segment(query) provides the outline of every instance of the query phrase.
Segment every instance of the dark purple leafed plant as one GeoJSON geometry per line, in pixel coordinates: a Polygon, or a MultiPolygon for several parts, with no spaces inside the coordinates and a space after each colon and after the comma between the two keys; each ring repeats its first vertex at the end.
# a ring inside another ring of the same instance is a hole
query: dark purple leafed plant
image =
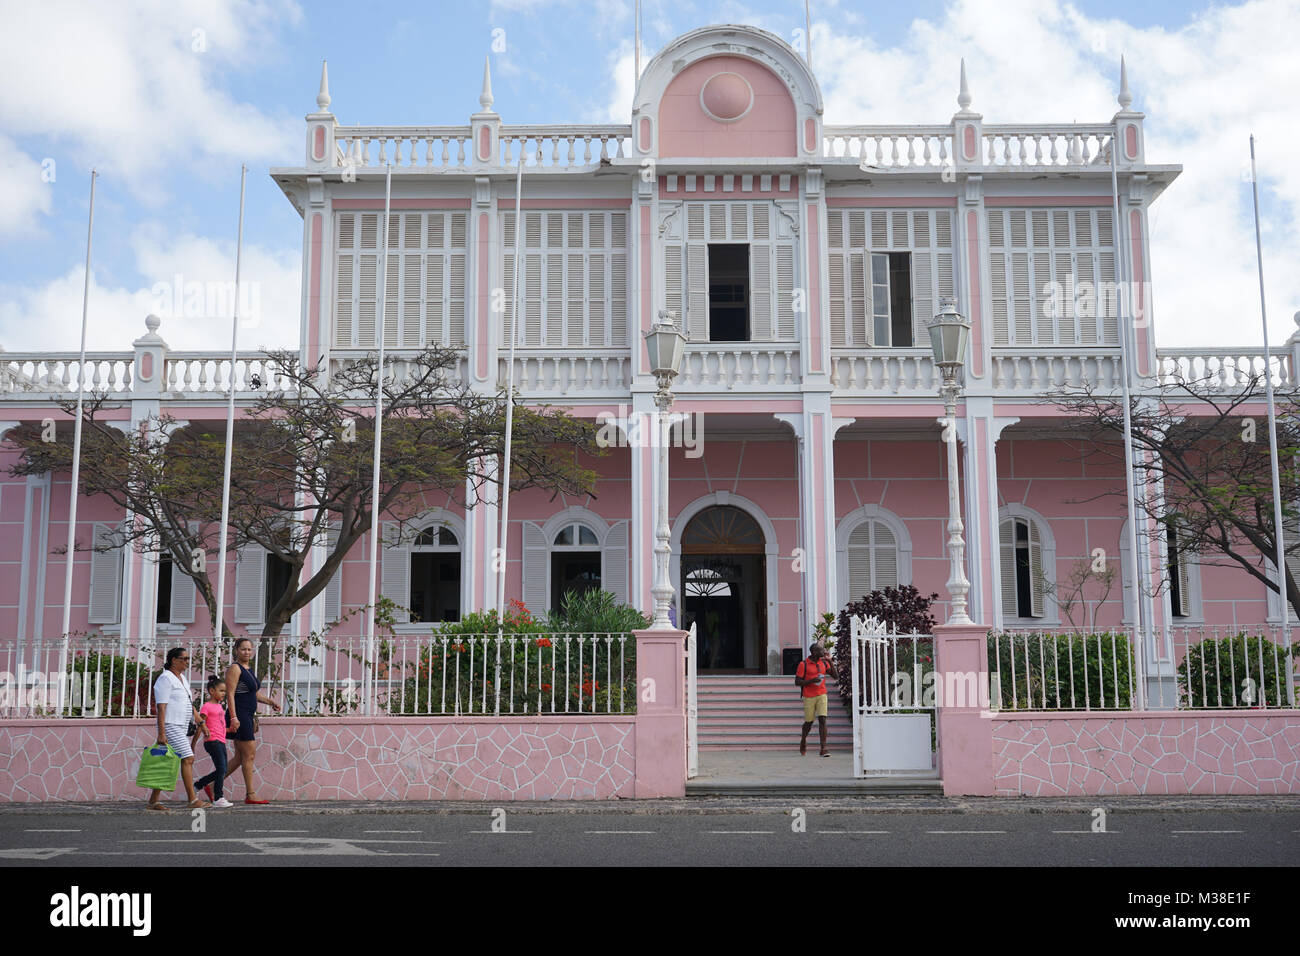
{"type": "Polygon", "coordinates": [[[889,587],[871,592],[861,600],[848,602],[841,611],[836,624],[835,662],[838,675],[838,686],[841,697],[847,708],[852,697],[851,672],[851,619],[857,616],[867,617],[874,616],[884,621],[899,633],[914,633],[930,634],[937,621],[928,609],[939,596],[936,592],[924,597],[913,585],[905,585],[897,588],[889,587]]]}

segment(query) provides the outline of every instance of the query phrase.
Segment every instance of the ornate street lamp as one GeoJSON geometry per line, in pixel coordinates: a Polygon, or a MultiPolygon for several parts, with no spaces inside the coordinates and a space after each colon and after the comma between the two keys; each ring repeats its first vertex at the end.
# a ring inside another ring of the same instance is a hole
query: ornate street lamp
{"type": "Polygon", "coordinates": [[[950,574],[947,585],[951,600],[949,624],[971,624],[966,608],[969,583],[964,572],[964,544],[957,476],[957,459],[955,425],[956,401],[961,387],[958,380],[963,366],[970,329],[970,322],[957,311],[954,298],[945,297],[940,300],[940,312],[929,324],[934,363],[943,372],[940,393],[944,401],[946,417],[943,434],[947,450],[948,494],[949,498],[948,547],[950,558],[950,574]]]}
{"type": "Polygon", "coordinates": [[[650,367],[657,384],[655,403],[657,410],[657,475],[655,573],[652,591],[654,602],[654,616],[650,629],[673,629],[669,611],[674,592],[669,573],[670,553],[670,533],[668,519],[668,458],[669,430],[668,414],[673,402],[671,386],[680,369],[686,339],[676,326],[676,314],[660,309],[657,323],[644,334],[650,367]]]}

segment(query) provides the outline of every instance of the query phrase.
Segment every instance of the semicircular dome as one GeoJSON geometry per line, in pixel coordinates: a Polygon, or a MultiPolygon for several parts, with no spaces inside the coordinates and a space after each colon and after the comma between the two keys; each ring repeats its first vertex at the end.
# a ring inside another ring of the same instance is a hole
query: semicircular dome
{"type": "Polygon", "coordinates": [[[717,73],[705,81],[701,89],[700,98],[701,106],[710,117],[716,120],[727,122],[738,120],[746,114],[752,106],[754,101],[753,91],[748,81],[738,73],[726,71],[717,73]]]}

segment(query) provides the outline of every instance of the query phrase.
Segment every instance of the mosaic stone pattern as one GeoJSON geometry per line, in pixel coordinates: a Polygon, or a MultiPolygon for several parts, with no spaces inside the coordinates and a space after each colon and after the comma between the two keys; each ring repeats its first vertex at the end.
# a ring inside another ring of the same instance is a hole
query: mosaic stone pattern
{"type": "MultiPolygon", "coordinates": [[[[328,722],[299,719],[263,720],[256,761],[259,796],[274,800],[415,800],[438,799],[530,800],[632,797],[634,788],[635,719],[502,721],[481,718],[395,721],[333,719],[328,722]]],[[[134,784],[140,753],[154,738],[154,724],[136,720],[0,721],[0,801],[142,799],[148,794],[134,784]]],[[[243,797],[242,772],[237,770],[227,794],[237,801],[243,797]]],[[[212,769],[206,753],[198,752],[195,761],[197,775],[212,769]]],[[[180,785],[173,797],[185,795],[180,785]]]]}
{"type": "Polygon", "coordinates": [[[993,726],[994,792],[999,795],[1058,796],[1124,794],[1276,794],[1300,792],[1300,715],[1292,712],[1274,715],[1175,714],[1114,717],[1035,717],[1023,720],[995,720],[993,726]]]}

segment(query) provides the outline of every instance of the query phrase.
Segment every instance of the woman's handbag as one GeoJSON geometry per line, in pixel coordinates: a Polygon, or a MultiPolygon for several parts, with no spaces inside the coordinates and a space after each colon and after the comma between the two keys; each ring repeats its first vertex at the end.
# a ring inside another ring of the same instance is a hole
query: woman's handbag
{"type": "Polygon", "coordinates": [[[169,744],[161,746],[153,744],[144,749],[136,779],[136,785],[144,788],[170,792],[176,789],[181,767],[181,759],[169,744]]]}

